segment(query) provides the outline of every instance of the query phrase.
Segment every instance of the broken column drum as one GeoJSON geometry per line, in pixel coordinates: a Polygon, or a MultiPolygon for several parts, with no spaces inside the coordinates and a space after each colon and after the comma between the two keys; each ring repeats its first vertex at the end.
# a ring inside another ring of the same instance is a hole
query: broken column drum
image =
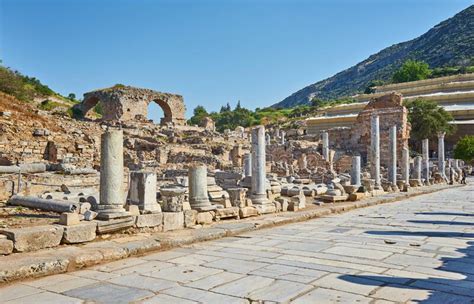
{"type": "Polygon", "coordinates": [[[207,211],[212,210],[217,208],[211,204],[208,197],[207,184],[207,166],[199,164],[198,165],[194,165],[189,168],[189,201],[192,209],[200,211],[207,211]]]}
{"type": "Polygon", "coordinates": [[[100,202],[98,208],[98,218],[109,219],[128,215],[124,208],[123,177],[123,131],[120,129],[108,129],[101,135],[101,150],[100,173],[100,202]]]}
{"type": "Polygon", "coordinates": [[[274,212],[275,206],[267,199],[266,186],[266,161],[265,138],[265,129],[263,126],[259,126],[252,129],[252,144],[251,148],[252,158],[252,167],[251,190],[251,196],[252,202],[261,213],[274,212]]]}
{"type": "Polygon", "coordinates": [[[253,175],[252,174],[252,162],[251,155],[250,153],[246,153],[243,158],[244,162],[244,175],[245,177],[253,175]]]}
{"type": "Polygon", "coordinates": [[[445,146],[444,144],[445,132],[439,132],[438,135],[438,167],[439,171],[443,178],[446,178],[446,174],[445,157],[445,146]]]}
{"type": "Polygon", "coordinates": [[[381,189],[380,172],[380,136],[379,121],[379,117],[375,115],[371,117],[371,163],[372,175],[375,180],[375,189],[381,189]]]}
{"type": "Polygon", "coordinates": [[[389,148],[390,160],[388,176],[389,181],[392,185],[396,185],[397,181],[397,129],[395,125],[390,127],[389,134],[389,148]]]}
{"type": "Polygon", "coordinates": [[[422,163],[423,177],[425,180],[425,184],[429,184],[430,173],[429,172],[429,140],[427,139],[423,139],[422,142],[422,159],[423,157],[422,163]]]}
{"type": "Polygon", "coordinates": [[[322,150],[323,158],[327,161],[329,161],[329,145],[328,132],[323,132],[322,135],[322,150]]]}
{"type": "Polygon", "coordinates": [[[352,159],[351,178],[351,184],[354,185],[358,186],[361,185],[361,157],[359,156],[353,156],[352,159]]]}
{"type": "Polygon", "coordinates": [[[410,172],[410,165],[409,152],[408,148],[403,148],[402,151],[402,177],[405,184],[407,185],[409,184],[410,172]]]}

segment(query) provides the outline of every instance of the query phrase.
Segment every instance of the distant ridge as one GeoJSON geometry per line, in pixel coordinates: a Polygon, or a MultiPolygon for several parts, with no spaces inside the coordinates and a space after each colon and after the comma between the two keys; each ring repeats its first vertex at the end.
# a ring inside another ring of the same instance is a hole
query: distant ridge
{"type": "Polygon", "coordinates": [[[440,23],[421,36],[412,40],[393,45],[371,56],[365,60],[331,77],[308,86],[294,93],[280,102],[273,105],[273,107],[285,108],[307,104],[315,97],[322,99],[332,99],[355,94],[359,92],[363,92],[372,80],[390,80],[395,70],[399,68],[402,63],[408,59],[422,60],[426,62],[433,68],[437,67],[461,65],[465,62],[474,58],[474,4],[454,16],[440,23]]]}

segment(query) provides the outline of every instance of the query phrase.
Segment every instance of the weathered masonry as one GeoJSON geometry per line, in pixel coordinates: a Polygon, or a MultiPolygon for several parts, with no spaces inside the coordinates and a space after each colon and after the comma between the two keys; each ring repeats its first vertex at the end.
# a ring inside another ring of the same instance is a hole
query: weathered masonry
{"type": "Polygon", "coordinates": [[[160,92],[148,89],[138,88],[127,86],[118,85],[109,88],[92,91],[84,94],[84,100],[74,108],[80,111],[84,116],[100,102],[102,113],[102,119],[110,121],[114,120],[125,121],[133,121],[135,120],[142,121],[147,119],[148,109],[148,105],[152,102],[157,103],[163,110],[164,116],[161,120],[161,126],[170,123],[177,125],[184,125],[186,121],[185,116],[186,109],[183,98],[181,95],[160,92]]]}

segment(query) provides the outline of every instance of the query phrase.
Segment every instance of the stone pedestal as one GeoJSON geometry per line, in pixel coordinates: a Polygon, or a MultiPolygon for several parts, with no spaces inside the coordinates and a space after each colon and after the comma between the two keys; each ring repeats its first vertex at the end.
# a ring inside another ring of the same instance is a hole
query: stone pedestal
{"type": "Polygon", "coordinates": [[[128,196],[128,200],[130,204],[138,205],[141,212],[144,213],[154,213],[161,212],[161,208],[156,199],[157,190],[156,186],[157,182],[157,178],[156,174],[152,172],[136,171],[132,171],[130,174],[130,186],[128,196]]]}
{"type": "Polygon", "coordinates": [[[445,132],[439,132],[438,135],[438,168],[440,173],[445,180],[447,179],[446,174],[445,155],[445,146],[444,144],[445,132]]]}
{"type": "Polygon", "coordinates": [[[388,173],[388,179],[392,186],[396,186],[397,184],[397,129],[395,125],[391,127],[390,126],[389,135],[389,147],[390,161],[388,173]]]}
{"type": "Polygon", "coordinates": [[[427,139],[423,139],[422,142],[422,165],[423,177],[425,180],[425,184],[429,185],[430,174],[429,163],[429,140],[427,139]]]}
{"type": "Polygon", "coordinates": [[[204,165],[199,164],[193,165],[189,168],[189,201],[192,209],[200,211],[209,211],[217,208],[211,204],[208,197],[207,184],[207,167],[204,165]]]}
{"type": "Polygon", "coordinates": [[[265,130],[263,126],[257,126],[252,131],[252,166],[251,189],[251,198],[254,205],[259,211],[261,213],[268,213],[276,211],[275,205],[267,199],[266,188],[266,161],[265,138],[265,130]]]}
{"type": "Polygon", "coordinates": [[[163,202],[162,207],[163,212],[180,212],[184,210],[186,188],[174,187],[170,187],[168,188],[161,188],[160,193],[162,197],[163,202]]]}
{"type": "Polygon", "coordinates": [[[352,159],[351,178],[351,184],[353,185],[360,186],[361,184],[361,157],[359,156],[353,156],[352,159]]]}
{"type": "Polygon", "coordinates": [[[371,154],[371,173],[375,181],[374,189],[381,189],[380,170],[380,137],[379,120],[379,116],[372,116],[371,119],[371,154]]]}
{"type": "Polygon", "coordinates": [[[410,167],[409,169],[410,163],[409,152],[408,148],[403,148],[402,151],[402,178],[405,185],[409,185],[410,173],[410,167]]]}
{"type": "Polygon", "coordinates": [[[321,136],[322,142],[322,154],[323,158],[327,161],[329,161],[329,147],[328,132],[323,132],[321,136]]]}
{"type": "Polygon", "coordinates": [[[122,130],[116,129],[108,129],[102,134],[101,143],[100,196],[100,202],[98,206],[98,219],[109,219],[126,216],[128,215],[124,208],[125,199],[123,189],[123,134],[122,130]]]}

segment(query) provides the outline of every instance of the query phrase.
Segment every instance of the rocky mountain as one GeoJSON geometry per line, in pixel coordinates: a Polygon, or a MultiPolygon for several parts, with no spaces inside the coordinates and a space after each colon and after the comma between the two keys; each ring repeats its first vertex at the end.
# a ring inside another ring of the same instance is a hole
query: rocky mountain
{"type": "Polygon", "coordinates": [[[371,56],[365,60],[331,77],[310,85],[296,92],[272,107],[286,108],[309,103],[315,97],[322,99],[333,99],[351,95],[359,92],[363,92],[372,80],[390,80],[395,70],[399,68],[402,63],[408,59],[421,60],[426,62],[433,68],[447,66],[456,66],[465,64],[474,58],[474,4],[450,18],[440,23],[421,36],[412,40],[393,45],[371,56]]]}

